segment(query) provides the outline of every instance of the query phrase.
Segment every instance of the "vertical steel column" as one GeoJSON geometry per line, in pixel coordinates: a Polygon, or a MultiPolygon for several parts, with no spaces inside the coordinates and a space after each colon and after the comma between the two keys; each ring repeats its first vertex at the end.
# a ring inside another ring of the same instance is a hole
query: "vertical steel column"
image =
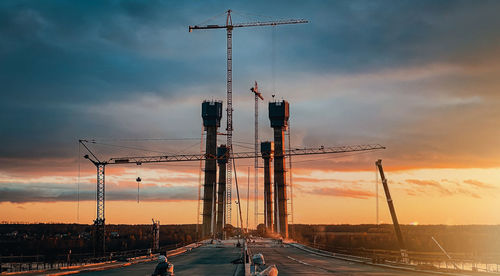
{"type": "Polygon", "coordinates": [[[259,204],[259,197],[258,176],[258,142],[259,138],[258,125],[258,96],[256,93],[255,98],[255,115],[254,113],[255,119],[254,117],[255,123],[254,135],[255,149],[254,170],[254,193],[255,197],[254,207],[255,219],[254,217],[255,227],[257,228],[259,221],[259,215],[258,210],[259,204]]]}
{"type": "Polygon", "coordinates": [[[289,168],[288,175],[289,173],[290,200],[290,209],[291,224],[294,224],[294,211],[293,198],[294,200],[293,193],[293,183],[292,164],[291,145],[291,137],[290,122],[288,122],[287,134],[288,140],[288,154],[289,168]]]}
{"type": "Polygon", "coordinates": [[[266,227],[266,231],[270,232],[273,231],[273,209],[272,204],[273,204],[271,184],[271,175],[270,170],[273,151],[273,142],[261,142],[261,152],[263,160],[264,166],[264,222],[266,227]]]}
{"type": "Polygon", "coordinates": [[[225,202],[226,196],[226,174],[227,158],[227,154],[228,154],[226,145],[220,145],[217,150],[217,155],[218,159],[217,161],[219,168],[218,187],[217,221],[216,233],[218,233],[219,238],[223,238],[223,231],[225,226],[224,223],[225,214],[224,210],[226,205],[225,202]]]}
{"type": "MultiPolygon", "coordinates": [[[[201,188],[203,185],[202,179],[203,165],[203,160],[200,160],[199,166],[198,185],[198,195],[197,214],[197,218],[196,231],[197,239],[201,238],[199,229],[200,225],[200,212],[202,199],[201,196],[201,188]]],[[[204,153],[203,152],[203,143],[204,131],[204,127],[203,125],[201,129],[200,148],[200,154],[204,153]]]]}
{"type": "Polygon", "coordinates": [[[96,199],[97,205],[96,212],[96,218],[94,221],[94,255],[104,255],[105,251],[105,163],[95,163],[97,170],[97,176],[96,199]]]}
{"type": "Polygon", "coordinates": [[[105,165],[101,163],[100,163],[98,164],[97,165],[97,185],[96,192],[97,210],[97,214],[96,219],[99,220],[99,219],[104,221],[105,215],[105,165]]]}
{"type": "Polygon", "coordinates": [[[152,220],[153,223],[152,228],[152,233],[153,237],[152,244],[152,249],[153,253],[154,253],[158,252],[159,248],[159,237],[160,231],[159,233],[160,227],[160,221],[155,221],[153,218],[152,220]]]}
{"type": "MultiPolygon", "coordinates": [[[[232,60],[232,26],[229,26],[227,28],[227,111],[227,126],[226,131],[227,137],[226,145],[229,151],[229,159],[227,163],[226,188],[226,197],[227,195],[226,204],[226,223],[231,224],[232,198],[232,164],[231,159],[233,151],[232,144],[232,130],[233,132],[232,123],[232,60]]],[[[229,9],[226,25],[229,25],[229,21],[231,20],[230,11],[229,9]]]]}

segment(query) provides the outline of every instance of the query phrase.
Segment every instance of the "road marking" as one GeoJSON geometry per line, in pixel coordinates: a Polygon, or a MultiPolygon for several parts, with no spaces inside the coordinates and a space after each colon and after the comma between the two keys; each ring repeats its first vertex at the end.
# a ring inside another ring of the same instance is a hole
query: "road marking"
{"type": "Polygon", "coordinates": [[[313,266],[309,264],[300,260],[294,258],[290,256],[287,256],[287,258],[288,258],[304,265],[311,266],[313,266]]]}
{"type": "Polygon", "coordinates": [[[319,267],[315,265],[310,264],[300,260],[294,258],[290,256],[288,256],[286,257],[301,264],[308,266],[313,267],[320,270],[327,272],[336,272],[336,271],[323,268],[319,267]]]}

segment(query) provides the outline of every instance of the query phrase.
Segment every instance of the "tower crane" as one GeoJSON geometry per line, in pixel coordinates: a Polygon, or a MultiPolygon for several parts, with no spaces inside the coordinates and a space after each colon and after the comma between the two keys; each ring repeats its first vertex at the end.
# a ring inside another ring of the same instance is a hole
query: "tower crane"
{"type": "MultiPolygon", "coordinates": [[[[227,117],[226,138],[227,140],[226,145],[228,148],[229,158],[232,158],[233,149],[232,144],[232,133],[233,129],[232,124],[232,49],[232,32],[234,28],[269,26],[292,24],[308,23],[308,20],[297,19],[257,22],[237,23],[233,24],[231,14],[232,10],[229,9],[225,12],[227,13],[225,25],[207,25],[197,26],[199,25],[189,26],[189,33],[193,30],[220,29],[226,29],[227,35],[227,81],[226,85],[227,91],[227,117]]],[[[231,223],[231,206],[232,178],[232,162],[228,159],[226,173],[226,195],[227,199],[226,214],[226,222],[231,223]]]]}
{"type": "MultiPolygon", "coordinates": [[[[212,156],[206,153],[202,154],[161,155],[153,156],[119,157],[113,157],[103,161],[98,158],[87,145],[87,143],[96,143],[95,141],[79,140],[79,143],[89,152],[83,157],[94,164],[97,170],[96,191],[97,214],[94,223],[94,248],[96,256],[105,252],[105,167],[108,165],[133,164],[140,165],[147,163],[182,162],[183,161],[197,161],[204,160],[208,158],[213,159],[228,159],[230,154],[228,151],[225,156],[212,156]]],[[[297,148],[284,152],[283,156],[289,155],[307,155],[330,154],[337,154],[341,153],[369,151],[385,149],[384,146],[377,144],[369,144],[365,145],[356,145],[348,146],[326,147],[322,146],[318,148],[297,148]]],[[[263,157],[259,152],[256,156],[254,152],[241,152],[239,153],[232,153],[232,159],[245,159],[259,157],[263,157]]]]}
{"type": "Polygon", "coordinates": [[[249,90],[254,93],[255,97],[255,125],[254,134],[255,149],[254,172],[254,190],[255,202],[254,200],[255,224],[257,227],[258,223],[258,160],[259,144],[258,121],[258,109],[259,99],[264,100],[262,95],[258,89],[258,84],[256,80],[254,86],[249,90]]]}

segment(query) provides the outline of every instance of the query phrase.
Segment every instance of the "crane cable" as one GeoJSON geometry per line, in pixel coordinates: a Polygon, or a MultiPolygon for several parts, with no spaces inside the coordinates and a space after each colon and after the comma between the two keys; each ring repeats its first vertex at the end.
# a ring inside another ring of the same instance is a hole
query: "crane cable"
{"type": "Polygon", "coordinates": [[[275,29],[276,30],[275,26],[272,26],[272,40],[271,59],[272,65],[271,63],[272,77],[272,92],[274,96],[276,93],[276,33],[275,29]]]}
{"type": "Polygon", "coordinates": [[[198,138],[190,137],[187,137],[183,138],[104,138],[90,139],[89,142],[92,143],[96,143],[96,141],[168,141],[187,140],[198,140],[198,138]]]}
{"type": "Polygon", "coordinates": [[[137,179],[136,177],[137,187],[137,204],[139,204],[140,200],[140,183],[142,180],[140,176],[139,175],[139,171],[138,167],[136,167],[136,171],[137,179]]]}
{"type": "Polygon", "coordinates": [[[158,151],[142,148],[128,146],[118,145],[104,143],[92,141],[94,142],[91,143],[95,144],[102,145],[110,147],[122,148],[136,150],[148,152],[159,153],[163,154],[167,154],[166,152],[158,151]]]}
{"type": "Polygon", "coordinates": [[[202,22],[201,22],[197,25],[204,25],[210,21],[214,20],[215,19],[224,15],[224,17],[227,13],[227,11],[225,11],[221,13],[211,17],[207,19],[202,22]]]}
{"type": "Polygon", "coordinates": [[[80,186],[81,168],[81,164],[80,166],[81,160],[81,143],[78,143],[78,155],[77,159],[78,165],[78,169],[77,188],[77,223],[79,223],[79,218],[80,200],[80,196],[79,194],[80,190],[80,186]]]}
{"type": "MultiPolygon", "coordinates": [[[[367,151],[359,152],[352,152],[341,154],[335,154],[334,156],[322,158],[310,159],[297,161],[293,161],[294,164],[299,163],[309,162],[320,161],[324,160],[341,158],[343,157],[357,155],[365,154],[373,152],[375,150],[365,150],[367,151]]],[[[306,156],[304,155],[303,155],[301,156],[306,156]]],[[[299,157],[298,155],[297,157],[299,157]]]]}
{"type": "Polygon", "coordinates": [[[271,16],[261,15],[260,14],[246,13],[232,10],[232,14],[235,14],[247,19],[249,19],[249,21],[264,21],[264,20],[268,21],[275,20],[275,17],[271,16]]]}
{"type": "Polygon", "coordinates": [[[379,198],[378,193],[379,179],[378,174],[379,174],[377,166],[375,166],[375,173],[376,179],[375,183],[376,197],[376,224],[378,228],[379,222],[379,198]]]}
{"type": "MultiPolygon", "coordinates": [[[[237,168],[235,162],[235,158],[232,158],[232,161],[234,169],[234,173],[235,183],[237,193],[237,197],[239,216],[240,224],[243,231],[243,222],[241,209],[241,205],[239,189],[237,175],[237,168]]],[[[238,219],[237,222],[238,224],[238,219]]]]}
{"type": "MultiPolygon", "coordinates": [[[[147,152],[157,153],[164,154],[172,154],[172,153],[162,151],[158,151],[144,148],[129,146],[120,145],[98,142],[95,140],[90,140],[89,142],[93,144],[101,145],[110,147],[121,148],[136,150],[147,152]]],[[[183,152],[191,148],[196,145],[198,145],[198,142],[195,143],[190,145],[174,153],[173,154],[178,154],[183,152]]],[[[160,139],[163,140],[169,140],[167,141],[176,140],[194,140],[191,138],[184,138],[180,139],[160,139]]],[[[136,139],[132,139],[130,140],[120,140],[123,141],[151,141],[151,139],[144,140],[136,139]]],[[[154,139],[157,140],[161,140],[159,139],[154,139]]],[[[198,138],[195,139],[198,140],[198,138]]]]}

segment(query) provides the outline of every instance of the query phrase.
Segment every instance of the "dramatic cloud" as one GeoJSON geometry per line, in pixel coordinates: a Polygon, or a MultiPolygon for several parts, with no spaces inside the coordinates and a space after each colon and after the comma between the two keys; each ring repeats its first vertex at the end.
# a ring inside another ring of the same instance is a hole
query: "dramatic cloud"
{"type": "Polygon", "coordinates": [[[437,181],[429,180],[427,180],[407,179],[406,181],[407,183],[421,187],[428,187],[432,188],[437,191],[442,195],[448,195],[448,196],[453,194],[454,193],[447,188],[446,188],[437,181]]]}
{"type": "MultiPolygon", "coordinates": [[[[84,190],[79,192],[75,189],[64,187],[57,188],[43,183],[38,183],[37,185],[33,185],[22,187],[18,187],[15,185],[10,185],[6,187],[0,187],[0,202],[24,203],[31,202],[67,202],[65,201],[76,202],[77,200],[84,201],[90,201],[95,200],[95,191],[84,190]]],[[[197,188],[189,186],[187,187],[150,187],[143,187],[140,193],[140,201],[188,201],[197,200],[197,188]]],[[[137,200],[137,189],[121,189],[119,190],[106,191],[106,200],[117,201],[133,201],[137,200]]]]}
{"type": "Polygon", "coordinates": [[[460,182],[446,179],[442,179],[441,182],[433,180],[406,179],[404,183],[411,184],[414,188],[404,188],[408,195],[414,196],[421,195],[434,195],[435,191],[439,196],[445,196],[462,195],[471,197],[476,198],[482,198],[481,194],[492,193],[484,191],[485,190],[497,189],[495,187],[477,180],[465,180],[462,182],[468,185],[464,187],[460,182]],[[470,189],[471,187],[476,189],[470,189]],[[478,191],[478,189],[483,191],[478,191]]]}
{"type": "Polygon", "coordinates": [[[466,180],[462,181],[466,184],[472,185],[474,187],[484,189],[496,189],[496,187],[492,185],[490,185],[480,181],[471,179],[466,180]]]}
{"type": "Polygon", "coordinates": [[[367,199],[375,196],[376,195],[372,192],[364,190],[358,190],[338,187],[328,188],[322,188],[318,187],[311,190],[305,192],[307,193],[315,195],[325,196],[338,197],[343,197],[359,199],[367,199]]]}
{"type": "MultiPolygon", "coordinates": [[[[135,1],[131,0],[70,2],[60,1],[5,0],[0,2],[0,79],[2,100],[0,104],[0,202],[75,201],[75,183],[79,171],[83,184],[95,183],[95,167],[80,157],[86,152],[78,147],[78,138],[96,138],[98,144],[88,143],[100,158],[159,154],[198,153],[201,128],[200,105],[203,99],[225,99],[226,79],[226,39],[224,30],[188,32],[188,25],[225,23],[224,14],[212,20],[205,20],[230,8],[234,10],[233,22],[264,21],[274,18],[306,18],[309,24],[235,30],[233,38],[234,151],[251,151],[253,146],[253,98],[248,89],[256,79],[268,102],[272,93],[291,102],[290,126],[293,147],[378,143],[388,147],[382,151],[321,156],[293,157],[293,166],[299,193],[366,199],[374,196],[360,179],[338,180],[334,172],[375,171],[374,160],[383,158],[385,171],[427,168],[500,168],[500,129],[497,124],[500,113],[500,65],[499,1],[426,0],[418,1],[321,0],[311,3],[300,1],[209,1],[135,1]],[[306,174],[313,169],[330,175],[326,177],[306,174]],[[142,138],[172,138],[181,140],[155,141],[142,138]]],[[[144,178],[143,200],[194,200],[200,163],[107,167],[108,200],[135,200],[134,179],[140,175],[144,178]]],[[[424,195],[485,197],[484,190],[495,191],[492,180],[468,176],[448,182],[437,176],[423,178],[406,176],[398,181],[405,184],[409,195],[424,195]]],[[[260,106],[260,140],[273,140],[265,103],[260,106]]],[[[81,200],[94,199],[91,189],[81,191],[81,200]]],[[[252,166],[252,160],[237,160],[237,167],[252,166]]],[[[225,136],[220,135],[218,144],[224,143],[225,136]]]]}
{"type": "MultiPolygon", "coordinates": [[[[310,19],[310,24],[242,30],[234,35],[235,136],[248,142],[250,131],[242,126],[251,124],[251,103],[244,92],[255,78],[260,81],[267,98],[274,80],[280,96],[292,102],[293,144],[308,146],[378,142],[389,147],[384,156],[397,162],[399,168],[430,166],[450,167],[498,166],[498,141],[490,137],[497,137],[496,118],[500,109],[497,95],[499,47],[497,1],[439,1],[400,2],[386,1],[319,1],[309,5],[297,2],[231,3],[235,22],[264,19],[247,14],[260,14],[281,18],[294,17],[310,19]],[[280,51],[276,55],[276,80],[271,79],[272,32],[280,51]]],[[[225,98],[225,40],[223,31],[203,31],[188,33],[187,26],[200,23],[227,8],[230,2],[208,3],[154,1],[142,2],[122,0],[110,2],[87,1],[83,3],[16,1],[3,1],[0,5],[0,56],[3,65],[0,71],[3,98],[0,108],[1,137],[0,165],[8,165],[7,157],[25,160],[74,157],[76,139],[83,137],[198,137],[200,128],[199,105],[203,98],[225,98]]],[[[335,166],[341,169],[360,168],[360,159],[337,161],[327,160],[313,165],[335,166]]],[[[208,23],[224,23],[223,15],[208,23]]],[[[272,136],[266,128],[262,137],[272,136]]]]}

